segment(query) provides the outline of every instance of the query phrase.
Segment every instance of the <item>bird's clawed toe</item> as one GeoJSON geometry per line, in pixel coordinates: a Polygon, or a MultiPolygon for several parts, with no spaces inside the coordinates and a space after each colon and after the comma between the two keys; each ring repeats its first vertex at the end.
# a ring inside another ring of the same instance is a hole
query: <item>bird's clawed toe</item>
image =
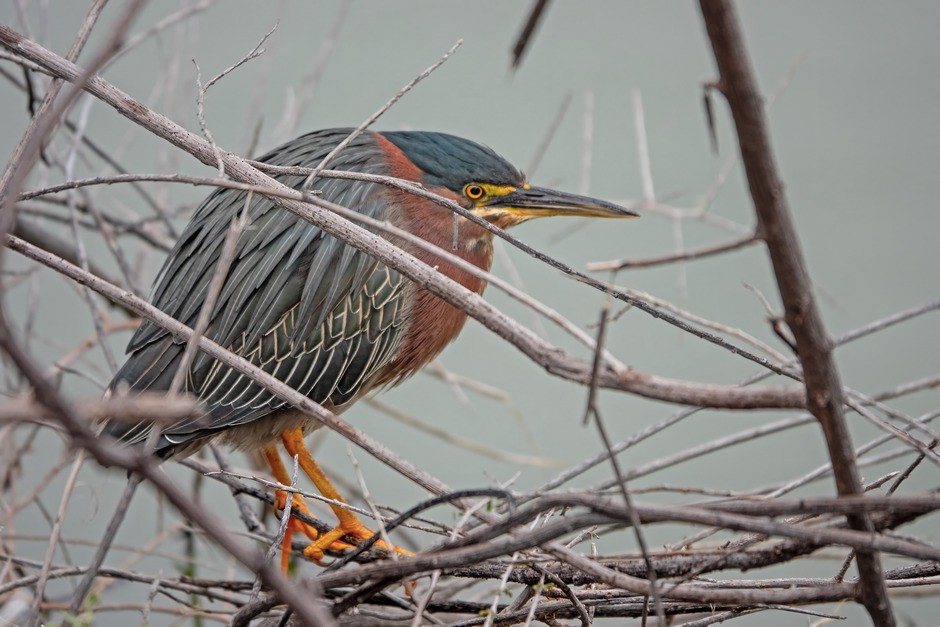
{"type": "MultiPolygon", "coordinates": [[[[355,547],[341,540],[345,536],[354,538],[360,541],[367,541],[376,534],[352,514],[342,519],[339,526],[322,535],[309,545],[304,551],[304,556],[318,562],[323,558],[325,550],[343,550],[355,547]]],[[[401,554],[410,556],[414,555],[411,551],[392,545],[391,547],[382,540],[377,540],[375,546],[401,554]]]]}

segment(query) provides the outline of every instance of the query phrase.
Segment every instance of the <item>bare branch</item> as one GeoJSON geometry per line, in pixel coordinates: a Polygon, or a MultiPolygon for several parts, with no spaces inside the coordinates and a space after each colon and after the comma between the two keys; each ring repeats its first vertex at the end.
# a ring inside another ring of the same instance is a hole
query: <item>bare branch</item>
{"type": "MultiPolygon", "coordinates": [[[[785,310],[786,320],[795,338],[805,379],[808,408],[820,422],[828,445],[838,490],[841,495],[862,494],[862,488],[849,432],[844,418],[842,387],[831,349],[832,343],[815,302],[812,286],[772,151],[764,109],[733,5],[729,0],[701,0],[700,5],[720,75],[719,87],[728,102],[735,123],[742,159],[759,224],[759,232],[766,243],[785,310]]],[[[862,589],[859,600],[865,605],[874,623],[890,627],[895,624],[878,554],[864,550],[857,554],[862,589]]],[[[863,514],[847,518],[851,527],[863,532],[873,532],[872,521],[863,514]]]]}

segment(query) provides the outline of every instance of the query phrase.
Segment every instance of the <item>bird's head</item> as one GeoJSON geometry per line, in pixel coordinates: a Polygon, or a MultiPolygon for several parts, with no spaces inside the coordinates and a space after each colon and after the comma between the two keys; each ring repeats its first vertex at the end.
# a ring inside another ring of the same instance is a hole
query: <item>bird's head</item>
{"type": "Polygon", "coordinates": [[[502,228],[506,228],[534,218],[546,216],[568,216],[618,218],[637,217],[636,213],[618,205],[594,198],[530,185],[521,171],[489,148],[475,142],[448,134],[428,132],[389,132],[382,134],[400,149],[423,174],[422,183],[431,188],[445,188],[453,192],[464,206],[480,217],[502,228]]]}

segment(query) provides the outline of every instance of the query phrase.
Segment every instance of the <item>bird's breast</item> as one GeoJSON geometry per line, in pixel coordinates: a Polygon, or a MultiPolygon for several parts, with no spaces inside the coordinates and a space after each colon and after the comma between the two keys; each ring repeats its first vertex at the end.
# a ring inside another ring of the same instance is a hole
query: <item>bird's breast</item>
{"type": "MultiPolygon", "coordinates": [[[[408,323],[400,350],[389,366],[389,371],[381,383],[402,379],[412,374],[434,359],[461,331],[466,321],[466,314],[425,288],[410,281],[407,287],[410,296],[405,299],[409,308],[406,315],[408,323]]],[[[486,235],[476,238],[458,238],[461,244],[457,251],[452,250],[453,234],[452,217],[439,215],[447,209],[434,205],[426,210],[437,215],[425,216],[424,224],[437,222],[435,232],[439,237],[430,237],[422,231],[418,231],[425,240],[447,251],[452,252],[480,269],[489,271],[492,260],[492,240],[486,235]],[[447,222],[448,237],[442,237],[441,228],[443,220],[447,222]]],[[[474,293],[481,294],[486,286],[486,282],[429,251],[416,247],[407,247],[409,253],[474,293]]],[[[461,220],[466,225],[478,229],[477,225],[461,220]]],[[[421,214],[420,209],[411,215],[421,214]]]]}
{"type": "MultiPolygon", "coordinates": [[[[492,238],[486,230],[462,218],[458,218],[457,247],[455,251],[454,213],[429,200],[396,189],[388,189],[388,219],[400,227],[441,249],[455,254],[476,267],[488,271],[492,262],[492,238]]],[[[462,331],[467,315],[421,286],[410,282],[407,315],[408,324],[401,347],[381,378],[379,384],[397,381],[414,373],[436,357],[462,331]]],[[[485,281],[443,259],[437,254],[422,247],[405,245],[405,249],[419,259],[469,290],[481,295],[485,287],[485,281]]],[[[385,155],[392,176],[421,182],[420,171],[390,142],[380,137],[379,143],[385,155]]],[[[434,192],[458,202],[457,196],[448,189],[434,188],[434,192]]]]}

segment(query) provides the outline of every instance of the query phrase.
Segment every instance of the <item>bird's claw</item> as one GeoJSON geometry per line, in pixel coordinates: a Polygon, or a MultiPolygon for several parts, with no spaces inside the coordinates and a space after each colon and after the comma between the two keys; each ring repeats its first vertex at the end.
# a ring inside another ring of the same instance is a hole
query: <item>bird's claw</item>
{"type": "MultiPolygon", "coordinates": [[[[343,540],[344,535],[364,542],[376,534],[355,516],[348,512],[340,518],[340,524],[331,530],[321,534],[317,528],[297,518],[294,514],[298,512],[313,516],[300,494],[293,494],[291,512],[282,542],[282,571],[287,574],[292,547],[292,538],[295,533],[303,533],[312,542],[302,551],[305,557],[321,565],[327,550],[339,552],[356,548],[355,546],[343,540]]],[[[389,547],[383,540],[377,540],[375,546],[410,556],[414,553],[393,545],[389,547]]],[[[284,510],[287,502],[287,492],[277,490],[275,504],[279,510],[284,510]]]]}
{"type": "MultiPolygon", "coordinates": [[[[304,556],[318,562],[323,559],[325,550],[343,550],[356,548],[340,539],[345,536],[349,536],[361,541],[367,541],[376,534],[357,519],[347,521],[319,537],[304,549],[304,556]]],[[[391,547],[382,540],[377,540],[375,546],[409,556],[414,556],[412,552],[393,545],[391,547]]]]}

